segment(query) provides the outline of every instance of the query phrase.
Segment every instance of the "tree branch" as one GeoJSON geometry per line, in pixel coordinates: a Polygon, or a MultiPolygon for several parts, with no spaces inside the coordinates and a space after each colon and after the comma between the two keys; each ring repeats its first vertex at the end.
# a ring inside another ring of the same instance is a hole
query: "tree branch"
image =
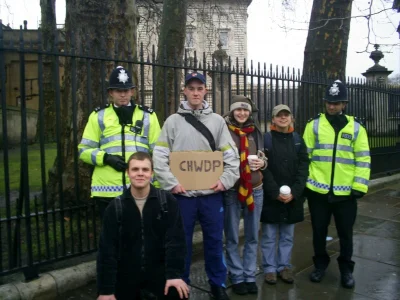
{"type": "MultiPolygon", "coordinates": [[[[331,21],[351,19],[364,18],[368,19],[369,20],[371,16],[376,15],[389,10],[393,10],[390,8],[386,8],[377,12],[368,14],[366,15],[360,15],[349,17],[342,17],[344,18],[338,17],[334,18],[322,19],[318,20],[318,22],[325,22],[323,25],[311,28],[289,28],[285,26],[281,26],[278,24],[279,27],[283,29],[288,30],[308,31],[317,30],[325,26],[331,21]]],[[[296,23],[300,23],[309,24],[309,22],[298,22],[296,23]]],[[[296,22],[297,21],[292,20],[295,24],[296,22]]],[[[373,2],[372,0],[371,3],[373,2]]]]}

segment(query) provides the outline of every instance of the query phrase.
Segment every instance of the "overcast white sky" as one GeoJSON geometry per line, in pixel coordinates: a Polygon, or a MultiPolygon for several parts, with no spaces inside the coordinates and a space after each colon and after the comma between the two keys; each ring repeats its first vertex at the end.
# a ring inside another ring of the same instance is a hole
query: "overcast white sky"
{"type": "MultiPolygon", "coordinates": [[[[311,11],[312,0],[288,0],[292,4],[284,10],[281,6],[282,0],[253,0],[248,10],[249,17],[248,22],[248,58],[258,62],[294,68],[302,68],[304,48],[307,36],[308,22],[311,11]]],[[[385,57],[381,60],[381,64],[394,71],[392,74],[400,73],[400,39],[396,29],[399,24],[400,14],[391,9],[374,17],[373,30],[370,39],[371,43],[385,44],[389,46],[382,46],[381,50],[388,53],[384,53],[385,57]]],[[[362,73],[374,64],[369,58],[369,53],[356,53],[365,50],[367,43],[367,22],[365,18],[352,18],[347,61],[347,76],[362,77],[362,73]]],[[[0,0],[0,14],[4,24],[9,24],[13,28],[17,28],[23,24],[23,20],[28,20],[28,28],[32,29],[37,27],[40,21],[40,0],[0,0]]],[[[367,14],[369,0],[354,0],[352,12],[354,16],[367,14]]],[[[65,0],[56,0],[57,23],[63,24],[65,16],[65,0]]],[[[377,12],[385,7],[391,7],[393,0],[375,0],[373,10],[377,12]]],[[[374,50],[371,45],[369,51],[374,50]]]]}
{"type": "MultiPolygon", "coordinates": [[[[304,49],[307,37],[308,22],[311,14],[312,0],[288,0],[292,5],[284,9],[282,5],[283,0],[253,0],[248,10],[249,15],[248,26],[248,52],[249,58],[258,61],[298,68],[302,69],[304,49]]],[[[400,18],[400,14],[393,10],[389,10],[374,17],[374,21],[372,29],[375,34],[371,34],[370,43],[391,44],[391,46],[382,46],[380,51],[387,51],[392,53],[384,53],[385,57],[379,62],[393,72],[392,74],[400,73],[400,40],[399,35],[396,31],[400,18]]],[[[364,77],[360,75],[375,63],[369,58],[370,53],[356,53],[365,50],[367,43],[368,30],[366,18],[352,18],[348,49],[347,66],[347,76],[364,77]]],[[[370,0],[354,0],[352,8],[352,16],[366,15],[370,0]]],[[[373,12],[381,11],[384,7],[392,7],[393,0],[374,0],[373,12]]],[[[374,50],[370,45],[369,51],[374,50]]]]}

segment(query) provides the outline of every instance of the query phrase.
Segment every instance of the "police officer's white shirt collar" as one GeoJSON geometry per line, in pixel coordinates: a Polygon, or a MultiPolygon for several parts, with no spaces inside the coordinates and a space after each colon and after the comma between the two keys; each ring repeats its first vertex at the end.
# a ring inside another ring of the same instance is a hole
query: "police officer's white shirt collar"
{"type": "MultiPolygon", "coordinates": [[[[121,106],[117,106],[114,102],[113,104],[115,108],[119,108],[121,106]]],[[[130,102],[129,101],[128,105],[125,106],[132,106],[132,103],[130,102]]]]}

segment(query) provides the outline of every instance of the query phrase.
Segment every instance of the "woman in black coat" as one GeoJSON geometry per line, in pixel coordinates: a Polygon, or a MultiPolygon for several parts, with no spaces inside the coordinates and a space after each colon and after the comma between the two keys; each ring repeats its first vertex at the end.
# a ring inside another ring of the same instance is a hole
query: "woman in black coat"
{"type": "Polygon", "coordinates": [[[277,274],[284,282],[291,283],[294,281],[290,263],[294,232],[294,224],[304,220],[304,212],[303,205],[304,201],[303,192],[308,175],[308,170],[309,160],[304,142],[301,136],[295,132],[291,125],[293,121],[291,111],[289,107],[281,104],[273,108],[272,119],[271,132],[265,134],[264,142],[268,159],[268,167],[264,172],[263,184],[264,190],[264,197],[263,208],[261,216],[262,228],[262,235],[261,244],[263,268],[265,276],[265,281],[270,284],[275,284],[277,280],[277,274]],[[284,185],[288,190],[286,194],[284,188],[280,189],[284,185]],[[277,239],[279,235],[278,247],[276,247],[277,239]]]}

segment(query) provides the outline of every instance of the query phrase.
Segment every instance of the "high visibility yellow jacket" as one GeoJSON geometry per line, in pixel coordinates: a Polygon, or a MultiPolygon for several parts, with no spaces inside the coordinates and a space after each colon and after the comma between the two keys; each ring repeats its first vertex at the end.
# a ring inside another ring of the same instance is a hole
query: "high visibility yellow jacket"
{"type": "MultiPolygon", "coordinates": [[[[119,124],[119,118],[111,105],[107,105],[105,108],[96,110],[90,115],[80,143],[78,146],[80,159],[85,162],[95,166],[92,177],[91,190],[92,197],[115,197],[122,194],[123,190],[123,173],[117,171],[108,165],[104,165],[103,161],[105,153],[116,155],[122,155],[122,125],[119,124]]],[[[159,123],[156,114],[150,109],[140,105],[136,105],[133,113],[131,125],[124,126],[125,154],[125,161],[129,159],[130,155],[138,151],[152,153],[153,149],[161,131],[159,123]],[[132,129],[137,120],[143,121],[143,127],[141,133],[135,134],[132,129]]],[[[129,184],[129,178],[126,178],[126,183],[129,184]]]]}
{"type": "Polygon", "coordinates": [[[320,116],[310,121],[307,125],[303,137],[306,145],[310,160],[309,175],[306,186],[311,190],[322,194],[326,194],[331,190],[336,196],[345,196],[350,195],[352,189],[364,193],[368,192],[368,184],[370,176],[370,168],[371,160],[367,134],[365,129],[354,117],[346,115],[348,122],[346,126],[340,130],[337,137],[334,129],[326,118],[325,114],[321,114],[320,116]]]}

